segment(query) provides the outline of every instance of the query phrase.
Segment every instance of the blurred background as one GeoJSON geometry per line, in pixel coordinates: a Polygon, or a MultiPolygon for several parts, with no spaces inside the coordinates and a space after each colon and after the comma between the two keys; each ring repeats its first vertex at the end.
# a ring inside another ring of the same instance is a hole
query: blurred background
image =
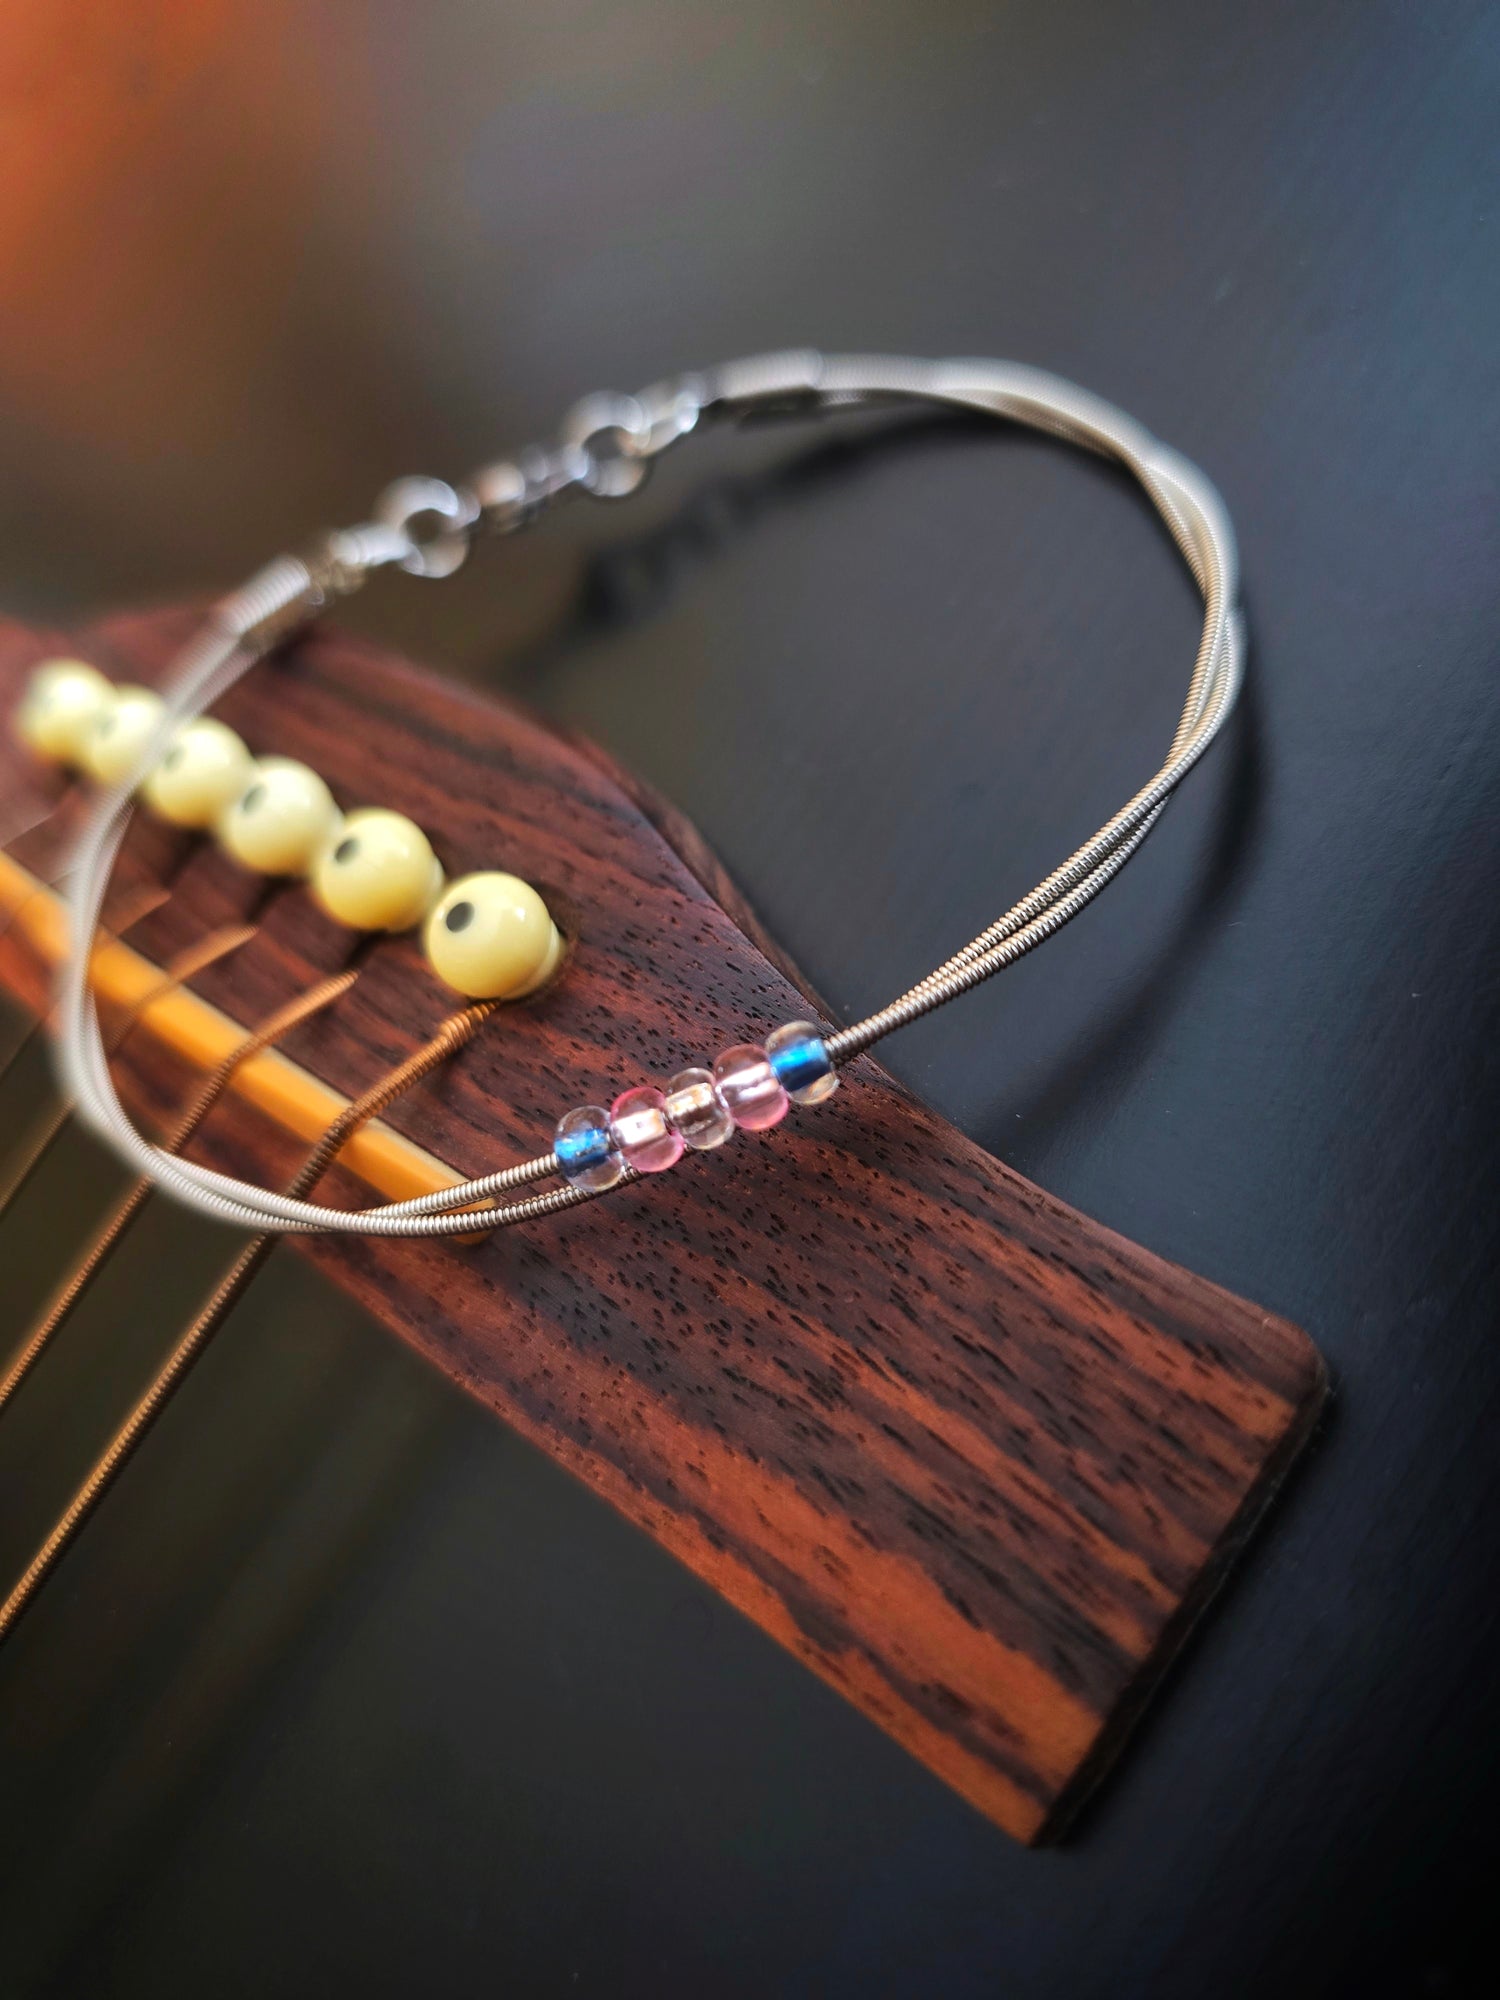
{"type": "MultiPolygon", "coordinates": [[[[1483,1976],[1480,1828],[1494,1809],[1495,1157],[1496,610],[1500,610],[1500,11],[1480,4],[789,3],[501,6],[480,0],[52,0],[0,15],[0,608],[43,625],[230,584],[411,471],[452,478],[551,430],[579,395],[774,346],[1000,355],[1045,365],[1121,403],[1218,481],[1241,534],[1255,652],[1242,714],[1139,861],[1085,920],[1001,981],[890,1046],[890,1067],[1004,1160],[1108,1224],[1310,1327],[1340,1384],[1330,1431],[1072,1846],[1040,1857],[1017,1851],[660,1554],[281,1256],[0,1662],[0,1990],[17,1994],[1192,1995],[1469,1992],[1483,1976]]],[[[817,987],[843,1010],[871,1006],[975,931],[1095,826],[1160,761],[1196,639],[1192,590],[1128,484],[1052,446],[957,421],[902,419],[714,438],[680,456],[629,509],[580,505],[441,585],[387,581],[350,607],[349,623],[593,733],[694,817],[817,987]]],[[[17,1568],[223,1247],[163,1214],[0,1436],[0,1551],[17,1568]]],[[[74,1138],[0,1233],[0,1266],[17,1327],[109,1186],[109,1168],[74,1138]]],[[[39,1055],[0,1095],[0,1139],[48,1087],[39,1055]]]]}

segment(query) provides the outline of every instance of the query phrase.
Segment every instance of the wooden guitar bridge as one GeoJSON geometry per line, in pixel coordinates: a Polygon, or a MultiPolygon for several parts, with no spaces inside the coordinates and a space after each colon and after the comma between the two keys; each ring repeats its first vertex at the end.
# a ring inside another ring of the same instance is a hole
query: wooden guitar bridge
{"type": "MultiPolygon", "coordinates": [[[[571,1214],[461,1244],[303,1237],[294,1246],[439,1368],[662,1544],[998,1824],[1028,1842],[1054,1836],[1099,1776],[1306,1438],[1326,1390],[1322,1361],[1300,1330],[1094,1225],[1013,1174],[861,1057],[831,1103],[571,1214]]],[[[816,1008],[692,829],[591,747],[330,630],[319,630],[248,675],[218,710],[256,750],[306,760],[344,802],[394,805],[424,826],[449,874],[502,866],[538,885],[572,945],[564,976],[541,997],[498,1009],[465,1049],[370,1125],[328,1181],[326,1198],[368,1201],[370,1185],[400,1196],[532,1155],[569,1105],[601,1101],[816,1008]]],[[[239,1031],[342,965],[359,968],[349,992],[247,1068],[192,1141],[191,1156],[279,1186],[332,1115],[425,1041],[452,1007],[407,936],[357,948],[294,884],[267,889],[213,846],[137,819],[116,886],[158,881],[170,892],[98,961],[102,1001],[136,1000],[172,957],[224,924],[254,922],[252,940],[148,1008],[116,1060],[123,1101],[148,1129],[163,1130],[239,1031]]],[[[8,743],[0,753],[0,979],[33,1010],[45,1010],[61,928],[49,880],[62,867],[82,796],[8,743]]],[[[116,619],[68,638],[0,627],[0,699],[12,708],[34,663],[62,651],[91,660],[115,680],[156,681],[196,619],[177,611],[116,619]]]]}

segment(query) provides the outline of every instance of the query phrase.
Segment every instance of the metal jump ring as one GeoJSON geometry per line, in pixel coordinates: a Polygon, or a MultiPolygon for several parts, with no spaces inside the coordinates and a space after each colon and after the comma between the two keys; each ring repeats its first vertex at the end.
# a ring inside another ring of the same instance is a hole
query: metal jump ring
{"type": "Polygon", "coordinates": [[[568,413],[559,431],[564,448],[579,453],[584,461],[583,484],[596,498],[624,498],[638,490],[649,473],[654,431],[652,420],[642,403],[635,396],[603,393],[586,397],[568,413]]]}
{"type": "Polygon", "coordinates": [[[472,493],[458,491],[442,480],[422,476],[402,478],[384,490],[376,503],[375,518],[380,524],[405,537],[409,551],[399,558],[400,566],[410,574],[433,580],[449,577],[463,564],[469,552],[472,529],[479,515],[479,505],[472,493]]]}

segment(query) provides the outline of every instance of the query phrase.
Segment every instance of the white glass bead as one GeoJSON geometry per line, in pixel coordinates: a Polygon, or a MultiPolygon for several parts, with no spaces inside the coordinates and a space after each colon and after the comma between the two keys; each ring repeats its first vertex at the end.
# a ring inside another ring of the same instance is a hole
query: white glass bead
{"type": "Polygon", "coordinates": [[[125,781],[137,768],[162,715],[162,701],[152,690],[127,684],[118,688],[95,716],[85,736],[82,747],[82,763],[90,775],[101,784],[118,785],[125,781]]]}
{"type": "Polygon", "coordinates": [[[311,877],[313,895],[331,917],[357,930],[400,931],[418,924],[443,891],[443,872],[423,831],[405,816],[383,808],[365,808],[349,814],[315,860],[311,877]]]}
{"type": "Polygon", "coordinates": [[[562,956],[563,941],[540,895],[528,883],[509,873],[492,871],[470,874],[449,884],[427,918],[423,936],[424,951],[437,976],[460,993],[471,998],[518,998],[539,988],[552,976],[562,956]]]}
{"type": "Polygon", "coordinates": [[[110,682],[97,669],[82,661],[56,658],[42,663],[33,672],[13,724],[19,738],[34,754],[51,762],[79,763],[88,730],[113,693],[110,682]]]}
{"type": "Polygon", "coordinates": [[[667,1116],[687,1146],[697,1150],[709,1150],[724,1144],[735,1130],[734,1120],[720,1095],[712,1071],[693,1066],[674,1076],[667,1087],[665,1106],[667,1116]]]}
{"type": "Polygon", "coordinates": [[[325,781],[306,765],[286,758],[263,758],[253,765],[247,786],[219,820],[218,833],[222,845],[242,866],[273,876],[302,876],[308,873],[317,857],[342,827],[342,817],[325,781]]]}
{"type": "Polygon", "coordinates": [[[225,724],[213,717],[197,717],[181,723],[174,731],[161,760],[144,781],[141,794],[153,811],[173,824],[196,829],[211,828],[246,785],[253,760],[241,738],[225,724]]]}

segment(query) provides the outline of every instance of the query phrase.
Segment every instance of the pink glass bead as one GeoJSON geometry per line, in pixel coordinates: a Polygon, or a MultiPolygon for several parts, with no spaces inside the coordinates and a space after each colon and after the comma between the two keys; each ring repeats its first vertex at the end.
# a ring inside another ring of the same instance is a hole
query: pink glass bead
{"type": "Polygon", "coordinates": [[[687,1145],[696,1150],[709,1150],[724,1144],[734,1131],[734,1121],[721,1096],[712,1073],[702,1067],[692,1067],[676,1075],[667,1086],[666,1114],[687,1145]]]}
{"type": "Polygon", "coordinates": [[[787,1114],[789,1099],[764,1049],[754,1045],[738,1045],[721,1054],[713,1065],[713,1075],[723,1102],[739,1128],[755,1131],[764,1130],[776,1124],[787,1114]]]}
{"type": "Polygon", "coordinates": [[[610,1114],[610,1135],[615,1146],[631,1167],[642,1174],[665,1171],[677,1162],[685,1148],[683,1138],[668,1118],[665,1095],[655,1087],[641,1086],[625,1092],[613,1104],[610,1114]]]}

